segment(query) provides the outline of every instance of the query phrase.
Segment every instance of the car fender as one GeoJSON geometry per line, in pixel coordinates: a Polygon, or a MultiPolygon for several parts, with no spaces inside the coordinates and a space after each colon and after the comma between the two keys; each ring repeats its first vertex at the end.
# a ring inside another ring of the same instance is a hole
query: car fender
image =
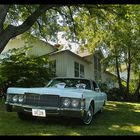
{"type": "Polygon", "coordinates": [[[90,106],[90,104],[92,104],[94,112],[96,111],[95,104],[95,102],[93,98],[90,98],[90,100],[86,100],[86,108],[85,109],[87,112],[90,106]]]}

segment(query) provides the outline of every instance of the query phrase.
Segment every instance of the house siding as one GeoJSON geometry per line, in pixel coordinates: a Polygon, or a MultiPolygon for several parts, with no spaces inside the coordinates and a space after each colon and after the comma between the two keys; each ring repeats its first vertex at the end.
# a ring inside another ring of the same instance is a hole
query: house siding
{"type": "Polygon", "coordinates": [[[63,52],[54,54],[50,56],[50,60],[56,60],[56,74],[57,76],[68,77],[72,77],[76,76],[74,74],[74,62],[78,62],[80,64],[84,65],[84,77],[90,79],[94,79],[90,77],[93,77],[91,73],[90,66],[89,64],[78,57],[76,57],[68,52],[66,51],[63,52]]]}
{"type": "MultiPolygon", "coordinates": [[[[52,52],[54,52],[53,54],[51,55],[50,56],[50,60],[56,60],[56,76],[65,77],[73,77],[75,76],[74,63],[75,62],[76,62],[83,65],[84,67],[84,77],[88,79],[95,80],[96,74],[95,76],[94,58],[95,54],[100,60],[103,56],[99,53],[96,53],[92,55],[88,55],[84,57],[81,57],[74,53],[67,50],[64,50],[59,52],[55,52],[55,48],[51,45],[50,44],[31,36],[31,37],[27,39],[28,38],[23,37],[22,39],[22,34],[21,36],[17,36],[16,38],[10,40],[8,44],[6,46],[2,53],[6,52],[10,49],[17,48],[19,48],[27,46],[31,46],[34,47],[30,49],[27,53],[28,55],[32,55],[39,56],[45,55],[52,52]]],[[[114,79],[112,75],[109,75],[103,72],[106,71],[101,63],[101,82],[109,82],[113,80],[114,79]]],[[[95,81],[98,82],[100,81],[95,81]]]]}
{"type": "Polygon", "coordinates": [[[49,57],[51,61],[52,60],[56,60],[56,76],[65,77],[67,76],[66,71],[67,62],[67,58],[66,53],[61,54],[57,53],[58,54],[54,54],[49,57]]]}
{"type": "Polygon", "coordinates": [[[85,78],[89,78],[90,77],[88,71],[88,64],[77,57],[75,57],[71,55],[70,56],[67,52],[67,65],[66,69],[67,67],[66,75],[69,77],[74,77],[75,76],[74,73],[74,62],[76,62],[83,65],[84,67],[84,76],[85,78]]]}
{"type": "Polygon", "coordinates": [[[94,69],[94,60],[93,55],[91,55],[84,58],[92,63],[90,64],[88,64],[87,71],[88,72],[87,77],[88,78],[92,80],[95,80],[94,69]]]}
{"type": "Polygon", "coordinates": [[[99,61],[100,64],[102,62],[100,62],[102,58],[103,57],[99,54],[101,53],[95,53],[95,54],[84,57],[89,61],[91,61],[92,64],[89,65],[90,69],[89,67],[90,71],[90,73],[91,79],[96,81],[97,82],[102,82],[106,80],[105,73],[104,74],[105,69],[103,65],[102,63],[101,65],[101,71],[96,70],[98,71],[96,72],[100,74],[100,76],[97,76],[95,72],[96,68],[95,70],[95,60],[94,62],[95,56],[99,61]],[[94,78],[97,77],[99,78],[94,78]]]}
{"type": "Polygon", "coordinates": [[[18,36],[15,38],[10,40],[9,43],[8,43],[3,51],[3,53],[8,51],[10,49],[17,48],[26,47],[24,46],[29,46],[33,47],[31,49],[27,51],[27,54],[30,55],[41,56],[54,51],[54,50],[52,46],[48,44],[43,41],[40,40],[40,41],[34,37],[30,37],[30,39],[26,39],[21,37],[23,36],[18,36]]]}
{"type": "Polygon", "coordinates": [[[103,75],[104,78],[102,79],[102,83],[106,83],[110,89],[111,88],[115,87],[118,88],[119,87],[118,83],[117,78],[116,76],[111,74],[108,72],[104,72],[103,75]]]}
{"type": "Polygon", "coordinates": [[[25,41],[23,41],[23,40],[19,38],[14,38],[16,39],[11,39],[6,46],[2,52],[3,53],[4,53],[11,49],[24,47],[25,45],[25,41]]]}

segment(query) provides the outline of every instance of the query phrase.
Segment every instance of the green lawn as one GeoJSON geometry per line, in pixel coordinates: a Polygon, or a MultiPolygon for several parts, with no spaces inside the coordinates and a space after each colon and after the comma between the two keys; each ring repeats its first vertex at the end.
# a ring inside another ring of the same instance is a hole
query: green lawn
{"type": "Polygon", "coordinates": [[[15,112],[6,112],[4,106],[4,102],[0,102],[0,135],[52,135],[56,135],[54,136],[63,135],[82,135],[80,136],[87,135],[140,135],[140,103],[120,102],[108,101],[105,107],[104,112],[100,114],[96,114],[94,117],[94,120],[91,125],[88,126],[80,125],[75,121],[71,119],[65,119],[67,120],[62,119],[58,119],[44,120],[40,119],[35,121],[26,121],[20,120],[17,116],[15,112]]]}

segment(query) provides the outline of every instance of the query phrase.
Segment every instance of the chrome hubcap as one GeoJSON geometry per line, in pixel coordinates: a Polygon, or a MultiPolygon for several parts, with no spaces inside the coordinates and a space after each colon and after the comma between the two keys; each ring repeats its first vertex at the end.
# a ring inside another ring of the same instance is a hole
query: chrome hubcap
{"type": "Polygon", "coordinates": [[[89,109],[85,116],[84,121],[85,124],[89,124],[92,120],[93,112],[92,114],[92,109],[90,107],[89,109]]]}

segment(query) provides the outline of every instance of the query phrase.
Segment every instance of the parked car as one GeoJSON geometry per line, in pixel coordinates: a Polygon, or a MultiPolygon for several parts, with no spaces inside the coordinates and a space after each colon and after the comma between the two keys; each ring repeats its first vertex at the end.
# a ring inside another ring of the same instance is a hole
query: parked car
{"type": "Polygon", "coordinates": [[[6,106],[6,110],[9,112],[16,111],[19,118],[22,119],[36,119],[34,118],[38,117],[59,116],[64,116],[76,118],[79,118],[83,124],[87,124],[87,125],[91,123],[93,119],[93,115],[98,112],[102,112],[104,106],[107,100],[107,96],[106,93],[100,91],[99,87],[98,86],[95,81],[90,80],[83,78],[72,78],[62,77],[58,77],[51,80],[46,87],[34,88],[25,88],[13,87],[9,87],[7,91],[7,95],[5,104],[6,106]]]}

